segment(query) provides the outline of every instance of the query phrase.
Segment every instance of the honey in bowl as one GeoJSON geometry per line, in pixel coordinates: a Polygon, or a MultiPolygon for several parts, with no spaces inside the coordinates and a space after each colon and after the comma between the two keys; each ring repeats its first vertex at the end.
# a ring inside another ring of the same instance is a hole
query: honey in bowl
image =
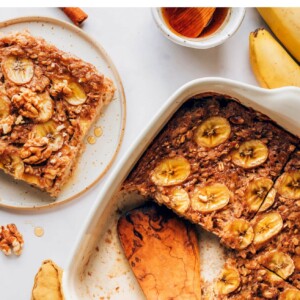
{"type": "Polygon", "coordinates": [[[219,29],[225,20],[229,12],[229,8],[201,8],[193,7],[191,8],[162,8],[162,15],[164,20],[168,26],[172,31],[178,35],[190,38],[202,38],[211,35],[219,29]]]}

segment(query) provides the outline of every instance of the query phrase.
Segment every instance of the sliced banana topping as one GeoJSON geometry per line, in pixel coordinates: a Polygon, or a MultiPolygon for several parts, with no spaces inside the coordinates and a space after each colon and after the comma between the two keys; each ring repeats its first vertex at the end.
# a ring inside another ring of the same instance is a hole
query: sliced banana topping
{"type": "Polygon", "coordinates": [[[169,186],[179,184],[183,182],[187,179],[190,174],[191,169],[188,161],[184,157],[179,156],[172,158],[167,158],[163,160],[156,166],[151,175],[151,179],[153,183],[159,186],[169,186]]]}
{"type": "Polygon", "coordinates": [[[9,155],[4,155],[0,156],[0,167],[4,169],[11,174],[14,175],[15,178],[20,178],[24,172],[24,164],[22,160],[18,155],[11,154],[9,155]]]}
{"type": "Polygon", "coordinates": [[[53,100],[51,98],[48,92],[46,92],[44,93],[39,95],[39,114],[37,118],[36,117],[36,121],[41,122],[45,122],[49,120],[52,116],[54,108],[53,100]]]}
{"type": "Polygon", "coordinates": [[[300,291],[296,289],[294,289],[290,288],[292,289],[287,289],[281,293],[278,299],[279,300],[300,300],[300,291]]]}
{"type": "Polygon", "coordinates": [[[205,212],[210,212],[215,211],[221,209],[227,205],[230,199],[230,192],[224,184],[216,183],[202,187],[196,187],[192,197],[192,208],[197,211],[207,213],[205,212]]]}
{"type": "Polygon", "coordinates": [[[72,92],[65,96],[65,100],[70,104],[76,106],[80,105],[86,102],[87,98],[87,96],[84,90],[80,84],[76,82],[72,81],[68,83],[68,87],[71,91],[72,92]]]}
{"type": "Polygon", "coordinates": [[[257,212],[259,209],[264,200],[267,195],[273,184],[272,180],[268,178],[257,178],[250,182],[248,186],[245,194],[245,198],[248,205],[250,209],[250,211],[257,212]]]}
{"type": "Polygon", "coordinates": [[[265,198],[265,199],[258,211],[260,212],[264,212],[265,211],[272,206],[275,200],[276,195],[276,191],[275,188],[271,188],[271,190],[270,190],[265,198]]]}
{"type": "Polygon", "coordinates": [[[35,136],[41,137],[45,137],[49,135],[52,135],[57,132],[57,128],[58,124],[54,121],[52,120],[50,120],[44,123],[36,124],[33,129],[33,134],[34,132],[35,136]]]}
{"type": "Polygon", "coordinates": [[[268,282],[272,284],[277,284],[283,282],[283,279],[274,273],[268,270],[264,270],[266,271],[265,277],[264,275],[264,279],[268,282]]]}
{"type": "Polygon", "coordinates": [[[259,220],[254,226],[254,238],[253,242],[255,245],[260,244],[268,240],[274,236],[279,233],[283,226],[283,222],[282,218],[280,214],[276,212],[273,212],[265,214],[259,220]]]}
{"type": "Polygon", "coordinates": [[[231,128],[229,123],[225,118],[221,117],[211,117],[206,120],[202,122],[196,130],[195,135],[195,141],[199,146],[208,147],[210,148],[215,147],[221,144],[226,141],[229,137],[231,132],[231,128]]]}
{"type": "Polygon", "coordinates": [[[17,57],[15,56],[10,56],[6,58],[5,58],[2,63],[2,69],[6,77],[13,82],[18,85],[26,84],[26,83],[30,82],[33,77],[34,73],[34,65],[32,61],[30,59],[17,57]]]}
{"type": "Polygon", "coordinates": [[[42,138],[47,137],[49,142],[49,145],[52,151],[58,151],[63,145],[64,141],[63,137],[57,130],[58,125],[55,121],[51,120],[47,121],[47,122],[35,125],[33,129],[34,136],[42,138]]]}
{"type": "Polygon", "coordinates": [[[190,199],[188,194],[183,188],[179,187],[175,187],[171,189],[169,197],[170,197],[170,206],[175,210],[180,213],[184,213],[189,207],[190,203],[190,199]]]}
{"type": "Polygon", "coordinates": [[[286,279],[293,273],[295,268],[294,263],[292,259],[288,254],[275,250],[270,252],[262,257],[261,260],[262,265],[272,271],[279,276],[284,279],[286,279]]]}
{"type": "Polygon", "coordinates": [[[5,96],[0,94],[0,119],[4,118],[10,115],[10,102],[8,98],[8,97],[5,96]]]}
{"type": "Polygon", "coordinates": [[[252,227],[249,222],[243,219],[236,219],[228,224],[225,229],[225,233],[223,237],[222,236],[222,241],[232,248],[234,249],[238,249],[239,250],[244,249],[249,246],[252,242],[254,237],[254,232],[252,227]]]}
{"type": "Polygon", "coordinates": [[[280,195],[286,198],[291,199],[299,199],[300,197],[300,171],[298,170],[296,171],[292,171],[283,173],[279,178],[276,183],[275,187],[280,195]]]}
{"type": "Polygon", "coordinates": [[[220,276],[216,283],[215,289],[217,294],[221,295],[225,295],[229,294],[233,292],[239,287],[240,283],[240,276],[238,271],[236,268],[229,266],[225,266],[222,271],[220,276]]]}
{"type": "Polygon", "coordinates": [[[238,149],[233,151],[231,155],[233,163],[237,165],[246,169],[256,167],[262,164],[267,160],[268,156],[268,149],[266,145],[259,140],[251,140],[243,143],[238,149]]]}

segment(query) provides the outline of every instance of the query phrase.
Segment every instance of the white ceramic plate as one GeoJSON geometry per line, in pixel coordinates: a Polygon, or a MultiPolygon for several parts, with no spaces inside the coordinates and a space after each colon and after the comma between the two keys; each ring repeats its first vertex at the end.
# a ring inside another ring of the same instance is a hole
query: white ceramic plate
{"type": "Polygon", "coordinates": [[[0,206],[22,209],[27,209],[47,207],[56,205],[75,199],[101,179],[111,165],[120,147],[124,132],[126,111],[125,97],[121,81],[118,73],[109,57],[101,46],[94,41],[85,33],[80,29],[68,23],[54,19],[45,17],[24,17],[0,23],[0,32],[7,33],[12,31],[29,30],[32,35],[42,37],[47,41],[55,45],[62,50],[73,54],[92,64],[97,68],[99,72],[104,74],[113,80],[117,88],[113,101],[104,110],[101,116],[91,129],[88,136],[94,135],[94,129],[99,126],[103,132],[102,136],[96,139],[96,143],[92,145],[86,142],[86,148],[72,177],[65,187],[60,195],[55,201],[46,194],[24,183],[12,180],[11,177],[0,172],[0,206]]]}
{"type": "MultiPolygon", "coordinates": [[[[285,129],[298,136],[300,135],[300,121],[299,117],[300,101],[300,88],[290,87],[271,90],[259,88],[242,83],[220,78],[202,78],[188,83],[179,89],[167,100],[158,113],[152,120],[146,130],[140,134],[127,153],[118,164],[108,179],[95,202],[87,221],[83,226],[75,247],[66,266],[63,277],[63,288],[67,299],[103,299],[120,300],[127,299],[136,300],[145,299],[138,284],[123,253],[116,231],[116,223],[119,216],[118,211],[125,211],[140,204],[144,200],[134,194],[126,195],[119,192],[120,186],[134,165],[158,133],[182,104],[192,97],[200,93],[213,92],[228,95],[238,99],[244,105],[250,107],[267,115],[285,129]]],[[[206,233],[198,225],[201,237],[200,251],[201,259],[201,274],[206,281],[211,282],[215,279],[221,268],[224,261],[222,250],[218,238],[206,233]]]]}

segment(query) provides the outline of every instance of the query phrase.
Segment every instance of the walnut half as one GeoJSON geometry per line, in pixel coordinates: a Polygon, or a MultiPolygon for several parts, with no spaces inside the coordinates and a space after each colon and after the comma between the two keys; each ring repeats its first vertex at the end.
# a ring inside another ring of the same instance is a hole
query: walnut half
{"type": "Polygon", "coordinates": [[[48,92],[46,92],[39,94],[33,92],[29,89],[25,88],[21,88],[20,93],[13,96],[12,99],[13,104],[17,107],[19,112],[22,116],[27,118],[32,119],[36,122],[42,122],[42,123],[47,121],[52,117],[54,108],[53,100],[51,98],[48,92]]]}
{"type": "Polygon", "coordinates": [[[23,237],[22,235],[18,230],[15,224],[9,224],[5,226],[0,226],[0,250],[6,255],[11,255],[12,251],[17,256],[21,255],[24,243],[23,237]]]}

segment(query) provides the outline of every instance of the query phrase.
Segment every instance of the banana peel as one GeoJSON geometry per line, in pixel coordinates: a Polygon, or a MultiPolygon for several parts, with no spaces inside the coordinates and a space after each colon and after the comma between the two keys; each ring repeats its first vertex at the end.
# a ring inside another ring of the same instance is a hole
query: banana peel
{"type": "Polygon", "coordinates": [[[266,29],[260,28],[255,31],[250,33],[249,40],[250,62],[254,73],[259,84],[263,87],[272,89],[287,86],[293,86],[300,87],[300,67],[286,51],[272,36],[266,29]]]}
{"type": "Polygon", "coordinates": [[[259,13],[275,35],[289,52],[299,63],[300,61],[300,7],[267,7],[263,8],[257,8],[259,13]]]}

